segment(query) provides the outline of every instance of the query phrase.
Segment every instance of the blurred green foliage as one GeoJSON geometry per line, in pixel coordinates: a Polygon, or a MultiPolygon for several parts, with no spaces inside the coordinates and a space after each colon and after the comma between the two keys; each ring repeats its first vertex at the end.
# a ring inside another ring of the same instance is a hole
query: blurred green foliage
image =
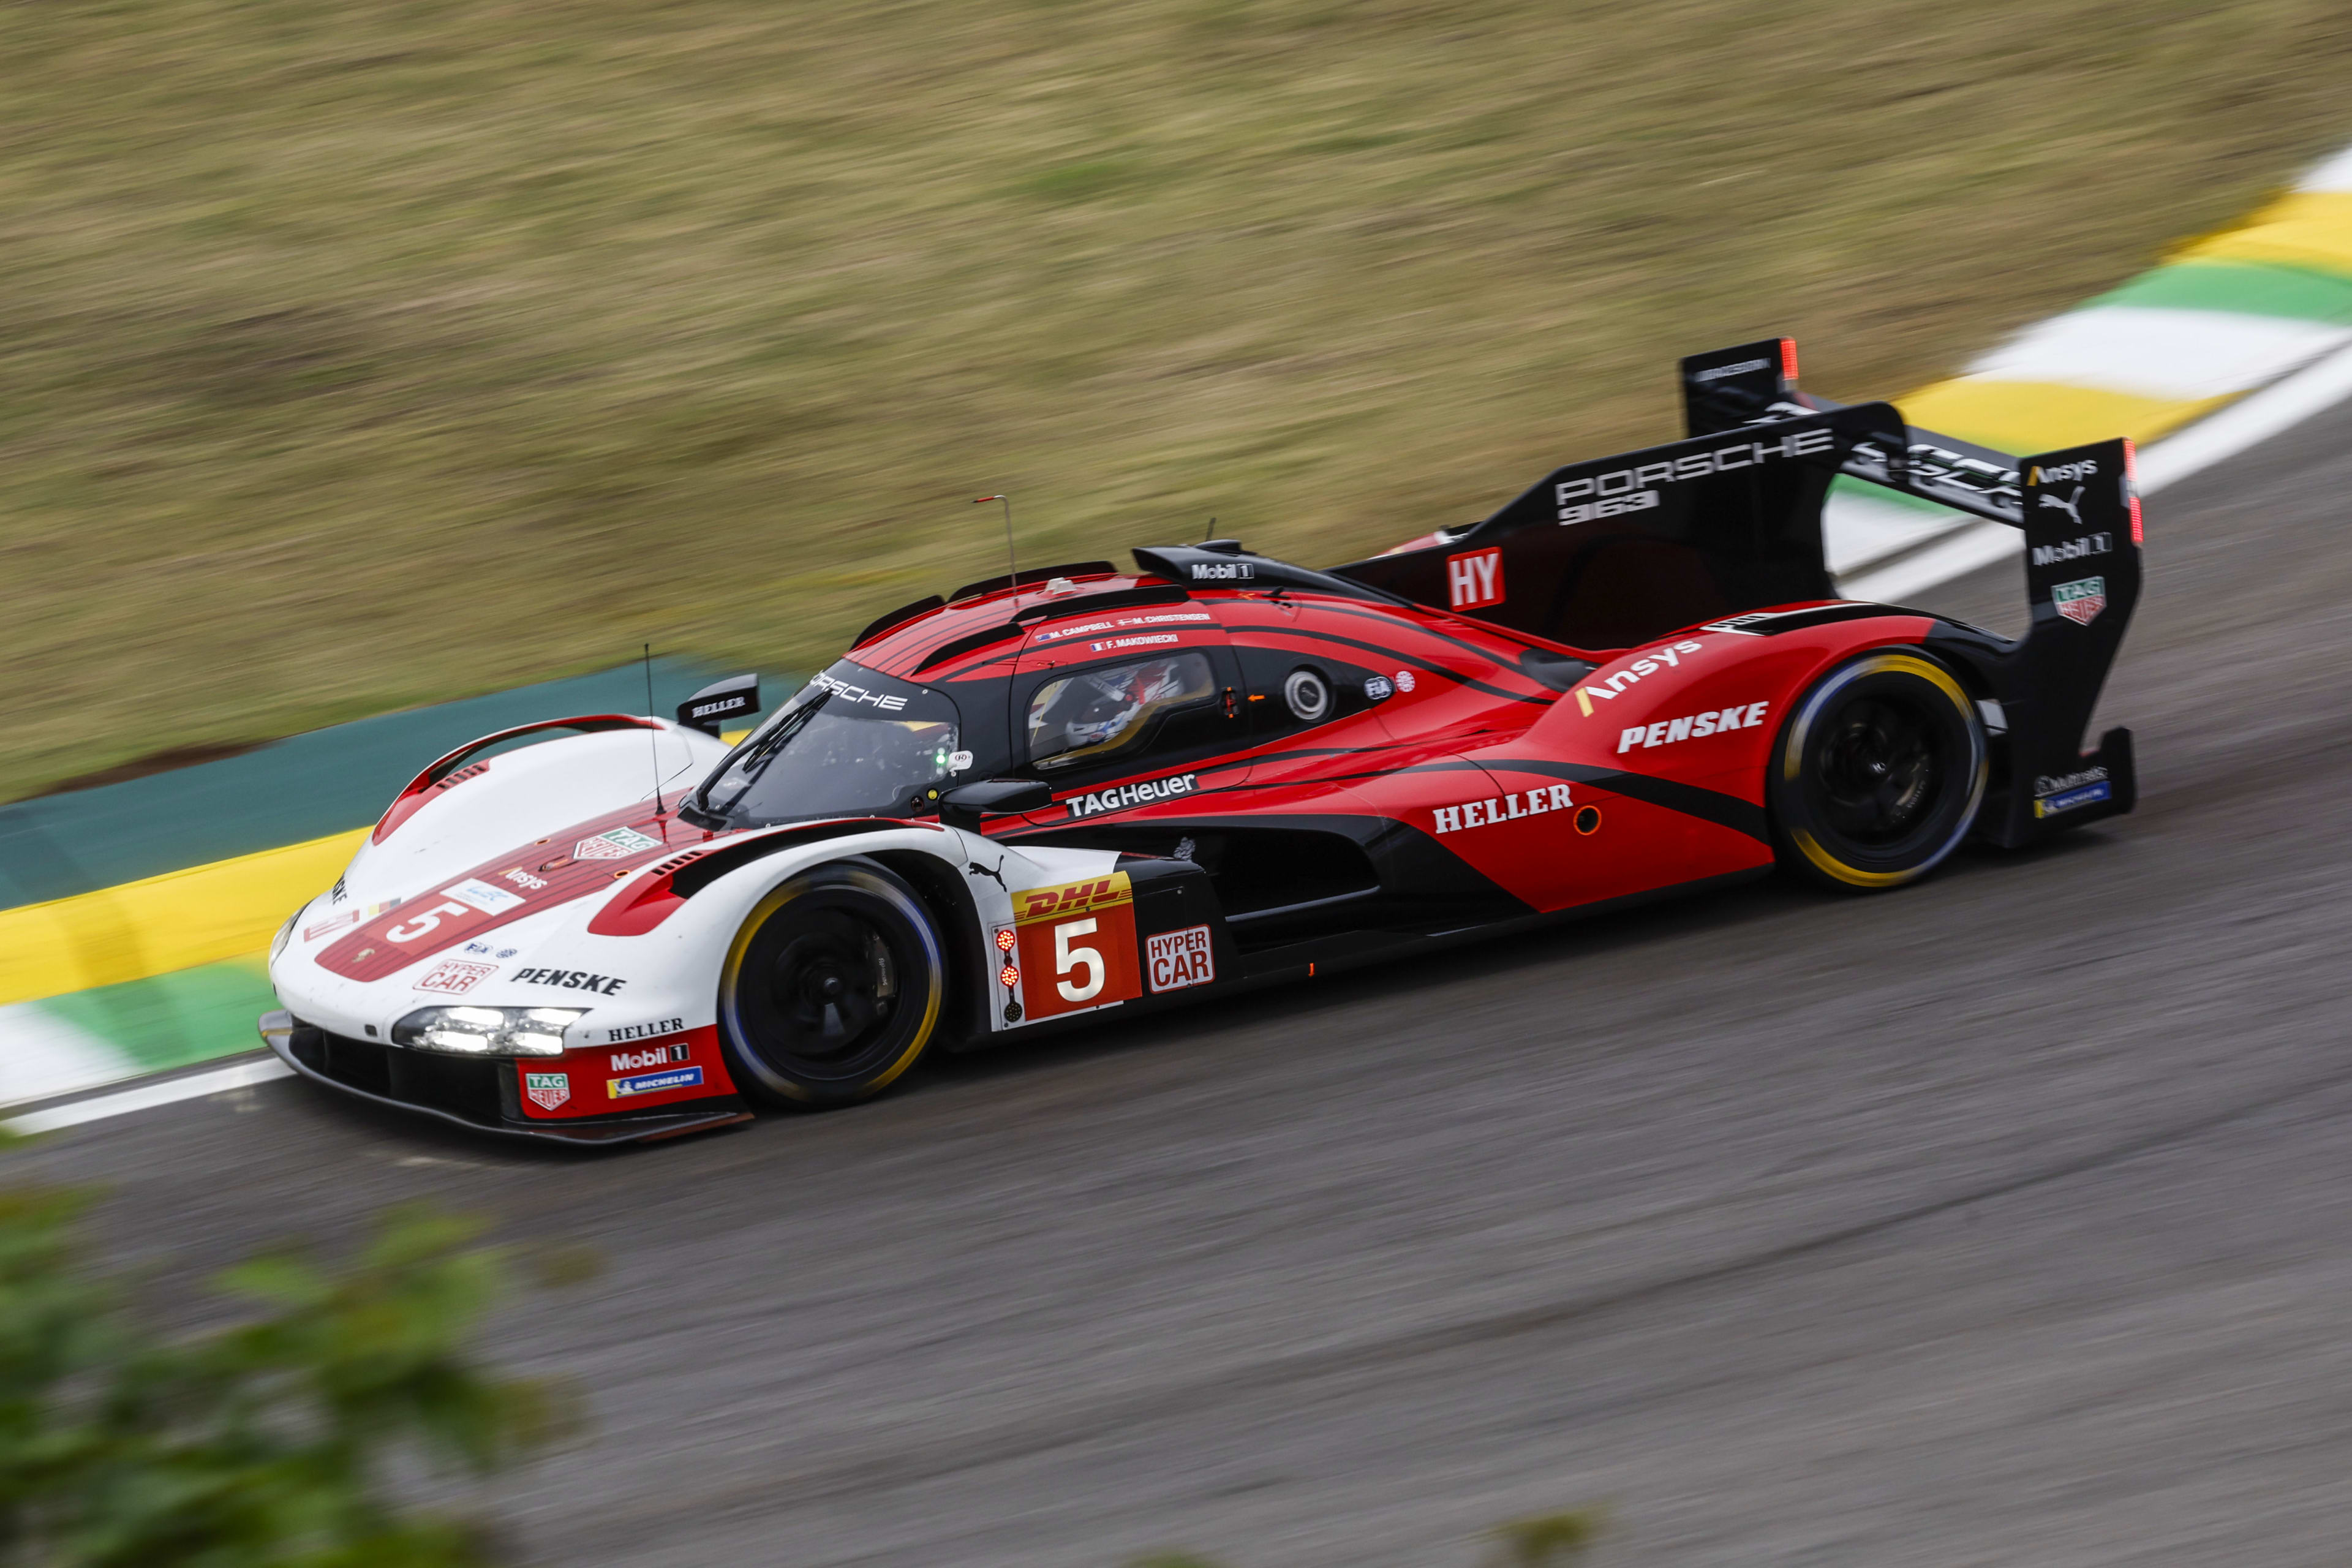
{"type": "Polygon", "coordinates": [[[505,1282],[501,1256],[472,1246],[475,1224],[420,1211],[395,1212],[354,1262],[331,1267],[295,1250],[258,1257],[220,1276],[218,1285],[245,1306],[234,1325],[187,1337],[163,1336],[144,1323],[116,1282],[95,1274],[79,1254],[72,1230],[84,1201],[74,1193],[0,1191],[0,1563],[53,1568],[462,1568],[496,1560],[495,1538],[479,1523],[403,1506],[399,1482],[438,1472],[486,1476],[550,1442],[573,1425],[569,1404],[543,1384],[493,1377],[467,1354],[467,1341],[505,1282]]]}

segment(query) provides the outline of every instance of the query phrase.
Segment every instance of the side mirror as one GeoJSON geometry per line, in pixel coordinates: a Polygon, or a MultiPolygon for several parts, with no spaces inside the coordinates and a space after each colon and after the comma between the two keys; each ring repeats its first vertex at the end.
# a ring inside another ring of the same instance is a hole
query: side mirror
{"type": "Polygon", "coordinates": [[[741,716],[749,716],[760,712],[759,677],[754,673],[730,678],[712,684],[695,693],[675,710],[677,722],[716,737],[725,726],[725,721],[741,716]]]}
{"type": "Polygon", "coordinates": [[[983,815],[1002,815],[1040,810],[1052,805],[1052,787],[1044,782],[1020,779],[994,779],[961,785],[946,792],[940,798],[940,815],[943,824],[971,831],[979,831],[983,815]]]}

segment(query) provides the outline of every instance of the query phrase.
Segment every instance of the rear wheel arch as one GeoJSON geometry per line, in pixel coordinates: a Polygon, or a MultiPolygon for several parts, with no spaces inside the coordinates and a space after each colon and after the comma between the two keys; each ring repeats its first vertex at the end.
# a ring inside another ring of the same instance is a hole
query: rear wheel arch
{"type": "Polygon", "coordinates": [[[1973,830],[1988,792],[1993,758],[1973,680],[1926,649],[1906,642],[1856,650],[1812,677],[1788,710],[1767,754],[1763,793],[1780,862],[1814,881],[1849,890],[1885,890],[1919,879],[1942,862],[1973,830]]]}

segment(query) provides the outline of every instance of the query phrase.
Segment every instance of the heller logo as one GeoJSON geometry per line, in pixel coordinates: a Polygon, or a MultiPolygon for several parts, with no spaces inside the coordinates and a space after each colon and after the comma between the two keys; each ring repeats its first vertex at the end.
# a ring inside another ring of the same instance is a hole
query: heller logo
{"type": "Polygon", "coordinates": [[[1447,557],[1446,569],[1450,607],[1456,611],[1489,606],[1504,602],[1505,592],[1500,547],[1488,548],[1447,557]]]}
{"type": "Polygon", "coordinates": [[[2079,625],[2087,626],[2106,606],[2104,576],[2095,576],[2052,586],[2052,604],[2059,615],[2079,625]]]}
{"type": "Polygon", "coordinates": [[[1434,832],[1441,835],[1570,808],[1573,804],[1569,784],[1556,784],[1433,810],[1434,832]]]}
{"type": "Polygon", "coordinates": [[[683,1030],[685,1026],[682,1018],[669,1018],[645,1024],[612,1027],[606,1031],[608,1042],[614,1043],[649,1038],[683,1030]]]}
{"type": "Polygon", "coordinates": [[[1070,797],[1064,803],[1072,820],[1177,797],[1195,791],[1198,775],[1190,773],[1169,778],[1121,785],[1070,797]]]}
{"type": "Polygon", "coordinates": [[[1759,725],[1769,708],[1769,702],[1758,702],[1651,724],[1628,727],[1622,731],[1618,754],[1637,747],[1654,747],[1759,725]]]}
{"type": "Polygon", "coordinates": [[[551,1111],[566,1103],[570,1098],[568,1074],[560,1072],[550,1073],[533,1072],[525,1074],[527,1096],[533,1103],[551,1111]]]}
{"type": "Polygon", "coordinates": [[[632,1072],[690,1059],[690,1043],[678,1042],[665,1046],[649,1047],[642,1050],[616,1052],[609,1056],[609,1070],[616,1072],[632,1072]]]}
{"type": "Polygon", "coordinates": [[[1213,982],[1215,972],[1209,928],[1204,924],[1180,931],[1150,935],[1147,939],[1147,970],[1150,988],[1155,994],[1213,982]]]}

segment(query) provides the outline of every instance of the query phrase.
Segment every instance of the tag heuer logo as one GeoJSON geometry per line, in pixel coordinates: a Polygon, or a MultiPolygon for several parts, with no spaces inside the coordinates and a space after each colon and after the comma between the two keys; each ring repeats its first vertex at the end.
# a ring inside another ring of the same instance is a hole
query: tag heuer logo
{"type": "Polygon", "coordinates": [[[526,1075],[526,1090],[530,1100],[543,1109],[553,1110],[568,1101],[570,1095],[568,1073],[530,1073],[526,1075]]]}
{"type": "Polygon", "coordinates": [[[2103,611],[2106,603],[2104,576],[2096,576],[2053,585],[2052,603],[2059,615],[2079,625],[2087,626],[2103,611]]]}
{"type": "Polygon", "coordinates": [[[662,841],[625,826],[578,842],[573,847],[573,858],[580,860],[606,860],[625,858],[646,850],[661,847],[662,841]]]}

